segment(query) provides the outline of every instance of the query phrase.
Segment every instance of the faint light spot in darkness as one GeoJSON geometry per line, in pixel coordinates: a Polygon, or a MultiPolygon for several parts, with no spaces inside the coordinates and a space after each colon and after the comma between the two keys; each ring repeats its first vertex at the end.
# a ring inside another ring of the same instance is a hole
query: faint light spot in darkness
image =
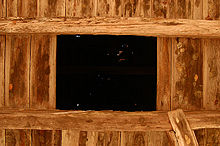
{"type": "Polygon", "coordinates": [[[79,107],[79,104],[77,104],[77,107],[79,107]]]}
{"type": "Polygon", "coordinates": [[[79,35],[74,36],[78,38],[81,36],[79,35]]]}

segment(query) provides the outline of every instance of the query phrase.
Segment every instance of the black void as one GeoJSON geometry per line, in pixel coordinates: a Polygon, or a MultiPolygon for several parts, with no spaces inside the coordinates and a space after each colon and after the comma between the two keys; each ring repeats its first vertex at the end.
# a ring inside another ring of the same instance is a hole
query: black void
{"type": "Polygon", "coordinates": [[[57,39],[57,75],[56,94],[56,105],[57,109],[68,110],[109,110],[132,111],[151,111],[156,110],[156,93],[157,61],[157,39],[152,37],[132,36],[93,35],[59,35],[57,39]]]}

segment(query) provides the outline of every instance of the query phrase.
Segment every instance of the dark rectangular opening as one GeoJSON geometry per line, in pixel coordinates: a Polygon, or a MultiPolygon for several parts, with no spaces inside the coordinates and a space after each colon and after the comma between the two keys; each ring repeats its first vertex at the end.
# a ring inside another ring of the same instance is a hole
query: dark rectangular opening
{"type": "Polygon", "coordinates": [[[156,110],[156,85],[157,53],[157,42],[156,38],[139,36],[123,36],[101,35],[59,35],[57,39],[57,76],[56,103],[57,109],[66,110],[109,110],[132,111],[151,111],[156,110]]]}

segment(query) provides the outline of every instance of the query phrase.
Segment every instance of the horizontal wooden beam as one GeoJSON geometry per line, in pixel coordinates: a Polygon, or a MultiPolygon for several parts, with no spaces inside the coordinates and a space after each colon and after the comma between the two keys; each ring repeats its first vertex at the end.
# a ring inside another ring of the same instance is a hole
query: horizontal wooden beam
{"type": "Polygon", "coordinates": [[[30,34],[34,33],[49,34],[95,34],[124,35],[131,35],[150,36],[154,36],[178,37],[220,37],[220,21],[212,20],[198,20],[178,19],[174,19],[142,18],[139,17],[135,18],[74,18],[70,19],[64,18],[55,18],[51,19],[47,18],[37,19],[24,19],[16,18],[0,19],[0,34],[14,34],[21,33],[30,34]]]}
{"type": "MultiPolygon", "coordinates": [[[[50,130],[54,129],[59,130],[75,130],[98,131],[168,131],[172,130],[169,120],[167,112],[154,111],[150,112],[139,112],[99,111],[77,111],[45,110],[31,110],[29,109],[25,110],[17,109],[19,110],[9,109],[0,109],[0,129],[39,129],[50,130]]],[[[185,112],[186,118],[189,122],[190,126],[193,130],[197,129],[206,128],[220,128],[220,111],[192,111],[188,112],[185,112]]]]}

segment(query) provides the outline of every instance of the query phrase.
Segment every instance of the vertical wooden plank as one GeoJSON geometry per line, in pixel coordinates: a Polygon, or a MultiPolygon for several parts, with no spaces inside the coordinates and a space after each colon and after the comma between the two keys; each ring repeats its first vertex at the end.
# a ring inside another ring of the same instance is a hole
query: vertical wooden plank
{"type": "Polygon", "coordinates": [[[177,38],[173,40],[173,48],[172,52],[173,58],[173,67],[172,92],[172,96],[171,107],[172,111],[174,109],[181,108],[185,110],[200,110],[202,107],[202,99],[203,87],[202,89],[203,83],[203,75],[202,71],[203,61],[203,52],[201,46],[201,40],[199,39],[177,38]]]}
{"type": "Polygon", "coordinates": [[[168,146],[168,140],[167,136],[165,132],[148,131],[146,132],[121,132],[121,146],[168,146]]]}
{"type": "Polygon", "coordinates": [[[79,146],[79,137],[80,133],[79,131],[67,130],[62,130],[62,146],[71,146],[69,145],[74,146],[79,146]]]}
{"type": "Polygon", "coordinates": [[[164,0],[152,0],[152,17],[157,18],[167,18],[167,9],[169,4],[168,1],[164,0]]]}
{"type": "Polygon", "coordinates": [[[203,1],[201,0],[194,0],[194,2],[193,7],[194,5],[193,10],[193,19],[203,19],[203,1]]]}
{"type": "Polygon", "coordinates": [[[5,130],[0,130],[0,144],[1,146],[5,146],[5,130]]]}
{"type": "Polygon", "coordinates": [[[204,60],[204,84],[204,88],[203,97],[204,95],[203,107],[208,110],[220,110],[220,72],[219,74],[220,68],[220,39],[203,39],[204,60]]]}
{"type": "Polygon", "coordinates": [[[6,17],[6,0],[1,0],[0,3],[0,17],[6,17]]]}
{"type": "Polygon", "coordinates": [[[105,17],[113,16],[114,6],[114,1],[112,0],[97,0],[97,7],[96,14],[94,15],[98,16],[105,17]]]}
{"type": "Polygon", "coordinates": [[[220,18],[220,1],[218,0],[203,0],[203,19],[209,20],[213,20],[218,19],[220,18]]]}
{"type": "Polygon", "coordinates": [[[7,35],[6,38],[6,53],[5,74],[5,106],[10,107],[17,107],[28,108],[29,106],[29,75],[30,55],[30,36],[26,35],[13,35],[11,36],[7,35]]]}
{"type": "MultiPolygon", "coordinates": [[[[30,107],[32,108],[45,109],[55,109],[56,107],[56,36],[54,35],[34,35],[32,36],[31,45],[31,58],[30,81],[30,107]]],[[[32,130],[32,143],[37,146],[40,144],[55,145],[61,145],[61,140],[62,136],[61,131],[43,130],[44,131],[38,130],[32,130]]]]}
{"type": "Polygon", "coordinates": [[[171,66],[172,61],[171,59],[172,39],[170,38],[157,38],[157,110],[170,110],[171,98],[171,75],[172,77],[171,66]]]}
{"type": "Polygon", "coordinates": [[[35,18],[37,15],[37,0],[26,1],[22,0],[17,0],[17,15],[18,17],[22,17],[35,18]]]}
{"type": "Polygon", "coordinates": [[[151,11],[152,7],[152,0],[140,0],[140,15],[138,16],[142,17],[149,18],[151,17],[151,13],[152,9],[151,11]]]}
{"type": "Polygon", "coordinates": [[[92,145],[97,146],[120,146],[120,132],[114,132],[110,131],[108,132],[87,132],[87,138],[88,140],[86,144],[88,146],[92,145]]]}
{"type": "MultiPolygon", "coordinates": [[[[67,0],[66,3],[66,17],[89,17],[96,16],[97,4],[97,0],[67,0]]],[[[103,9],[102,7],[101,9],[103,9]]]]}
{"type": "Polygon", "coordinates": [[[55,109],[56,107],[55,103],[56,101],[56,36],[44,35],[34,35],[32,36],[31,49],[31,63],[30,84],[30,106],[31,108],[48,109],[55,109]]]}
{"type": "Polygon", "coordinates": [[[19,1],[15,0],[7,0],[7,7],[6,5],[7,9],[7,17],[17,17],[17,2],[19,1]]]}
{"type": "Polygon", "coordinates": [[[176,18],[187,19],[191,19],[193,18],[194,6],[194,1],[190,0],[176,0],[176,18]]]}
{"type": "Polygon", "coordinates": [[[5,84],[4,86],[5,82],[5,77],[4,73],[5,75],[4,69],[5,71],[5,36],[2,36],[1,34],[0,39],[0,107],[4,107],[5,97],[4,92],[5,86],[4,88],[5,84]]]}
{"type": "Polygon", "coordinates": [[[65,0],[39,0],[39,4],[38,17],[64,17],[65,15],[65,0]]]}
{"type": "Polygon", "coordinates": [[[30,138],[31,137],[30,130],[6,130],[6,138],[5,143],[6,141],[6,146],[29,146],[31,145],[30,138]]]}
{"type": "Polygon", "coordinates": [[[140,16],[141,12],[141,7],[140,3],[141,5],[141,0],[122,0],[122,7],[123,13],[123,17],[135,17],[140,16]]]}

